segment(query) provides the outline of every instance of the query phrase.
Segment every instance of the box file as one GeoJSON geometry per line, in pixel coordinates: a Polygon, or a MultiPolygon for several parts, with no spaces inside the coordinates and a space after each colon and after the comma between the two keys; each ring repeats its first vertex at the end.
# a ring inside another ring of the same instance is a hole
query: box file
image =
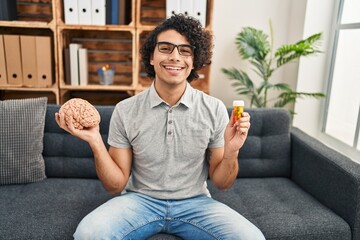
{"type": "Polygon", "coordinates": [[[91,3],[92,5],[92,0],[78,0],[78,8],[79,24],[90,25],[92,24],[92,8],[91,3]]]}
{"type": "Polygon", "coordinates": [[[86,86],[88,83],[88,50],[84,48],[79,48],[78,52],[79,60],[79,84],[82,86],[86,86]]]}
{"type": "Polygon", "coordinates": [[[14,0],[0,0],[0,20],[12,21],[17,19],[17,8],[16,1],[14,0]]]}
{"type": "Polygon", "coordinates": [[[37,71],[36,50],[36,43],[35,36],[20,36],[21,56],[22,67],[23,81],[23,85],[26,86],[37,86],[37,71]]]}
{"type": "Polygon", "coordinates": [[[126,9],[127,5],[126,0],[119,0],[118,9],[118,23],[119,25],[123,25],[127,24],[126,13],[126,9]]]}
{"type": "Polygon", "coordinates": [[[80,84],[79,81],[79,60],[78,51],[81,47],[81,44],[74,43],[70,43],[69,45],[70,61],[70,82],[72,86],[77,86],[80,84]]]}
{"type": "Polygon", "coordinates": [[[20,39],[19,35],[3,35],[4,39],[5,57],[7,69],[7,80],[9,85],[20,86],[22,85],[22,67],[21,62],[20,43],[20,39]]]}
{"type": "Polygon", "coordinates": [[[180,0],[180,13],[182,13],[186,16],[192,16],[193,14],[193,0],[180,0]]]}
{"type": "Polygon", "coordinates": [[[92,0],[91,4],[92,8],[92,15],[91,13],[92,19],[92,24],[95,25],[105,25],[106,23],[106,0],[92,0]]]}
{"type": "Polygon", "coordinates": [[[111,5],[111,24],[114,25],[118,25],[119,23],[119,0],[112,0],[111,5]]]}
{"type": "Polygon", "coordinates": [[[202,27],[206,27],[206,14],[207,4],[207,0],[194,0],[193,3],[193,14],[192,12],[193,17],[197,18],[200,22],[202,26],[202,27]]]}
{"type": "Polygon", "coordinates": [[[64,8],[65,23],[68,24],[79,24],[79,19],[78,10],[79,12],[78,4],[78,0],[63,0],[64,8]]]}
{"type": "Polygon", "coordinates": [[[0,35],[0,86],[8,85],[7,84],[7,77],[6,66],[5,55],[4,44],[3,35],[0,35]]]}
{"type": "Polygon", "coordinates": [[[180,0],[166,0],[166,17],[169,18],[174,14],[176,14],[180,13],[180,0]]]}
{"type": "Polygon", "coordinates": [[[105,17],[106,21],[105,19],[107,25],[111,24],[111,20],[112,4],[112,0],[105,0],[105,7],[106,5],[105,9],[106,9],[105,17]]]}
{"type": "Polygon", "coordinates": [[[70,79],[71,79],[70,74],[70,55],[69,48],[65,48],[63,51],[63,54],[64,58],[63,56],[64,63],[65,77],[64,75],[65,79],[64,80],[66,85],[70,85],[71,84],[70,79]]]}
{"type": "Polygon", "coordinates": [[[53,69],[52,65],[51,42],[51,37],[47,36],[36,36],[36,51],[37,73],[38,77],[37,81],[37,85],[41,87],[49,87],[52,85],[53,81],[53,73],[52,75],[53,69]]]}

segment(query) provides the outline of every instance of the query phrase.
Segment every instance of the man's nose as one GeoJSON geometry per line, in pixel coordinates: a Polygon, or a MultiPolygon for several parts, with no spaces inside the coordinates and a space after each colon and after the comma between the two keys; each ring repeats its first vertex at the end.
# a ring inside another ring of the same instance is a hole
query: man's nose
{"type": "Polygon", "coordinates": [[[172,52],[169,56],[169,59],[172,60],[178,61],[180,60],[180,56],[182,55],[180,55],[178,47],[175,47],[172,52]]]}

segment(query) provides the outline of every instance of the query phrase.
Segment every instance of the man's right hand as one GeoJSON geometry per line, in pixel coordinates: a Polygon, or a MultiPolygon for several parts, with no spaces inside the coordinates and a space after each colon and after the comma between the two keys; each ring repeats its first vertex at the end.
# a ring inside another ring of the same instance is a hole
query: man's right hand
{"type": "Polygon", "coordinates": [[[66,121],[66,119],[63,113],[57,113],[59,112],[55,113],[55,119],[60,128],[61,128],[68,132],[74,136],[79,138],[89,143],[90,145],[98,140],[102,141],[102,139],[99,130],[100,130],[99,125],[96,126],[92,128],[76,129],[74,126],[72,121],[66,121]]]}

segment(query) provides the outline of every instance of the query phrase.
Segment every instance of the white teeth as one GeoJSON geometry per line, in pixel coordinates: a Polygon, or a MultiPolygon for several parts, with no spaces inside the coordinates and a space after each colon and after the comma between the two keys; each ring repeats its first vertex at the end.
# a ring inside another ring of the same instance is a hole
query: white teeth
{"type": "Polygon", "coordinates": [[[166,69],[173,70],[181,70],[181,68],[179,67],[165,67],[166,69]]]}

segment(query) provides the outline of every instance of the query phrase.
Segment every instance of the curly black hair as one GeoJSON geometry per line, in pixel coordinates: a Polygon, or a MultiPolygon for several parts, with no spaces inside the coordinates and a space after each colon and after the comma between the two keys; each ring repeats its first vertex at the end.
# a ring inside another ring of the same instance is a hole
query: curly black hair
{"type": "Polygon", "coordinates": [[[212,34],[207,30],[203,29],[200,22],[196,19],[192,17],[185,16],[182,14],[176,14],[167,19],[157,26],[149,35],[142,46],[140,52],[145,69],[146,72],[151,79],[155,79],[155,73],[153,65],[150,64],[150,61],[155,49],[158,35],[163,32],[169,30],[174,30],[186,37],[191,45],[195,46],[194,55],[194,67],[188,77],[186,81],[190,82],[195,79],[199,78],[197,71],[203,67],[211,63],[212,51],[213,46],[212,43],[212,34]]]}

